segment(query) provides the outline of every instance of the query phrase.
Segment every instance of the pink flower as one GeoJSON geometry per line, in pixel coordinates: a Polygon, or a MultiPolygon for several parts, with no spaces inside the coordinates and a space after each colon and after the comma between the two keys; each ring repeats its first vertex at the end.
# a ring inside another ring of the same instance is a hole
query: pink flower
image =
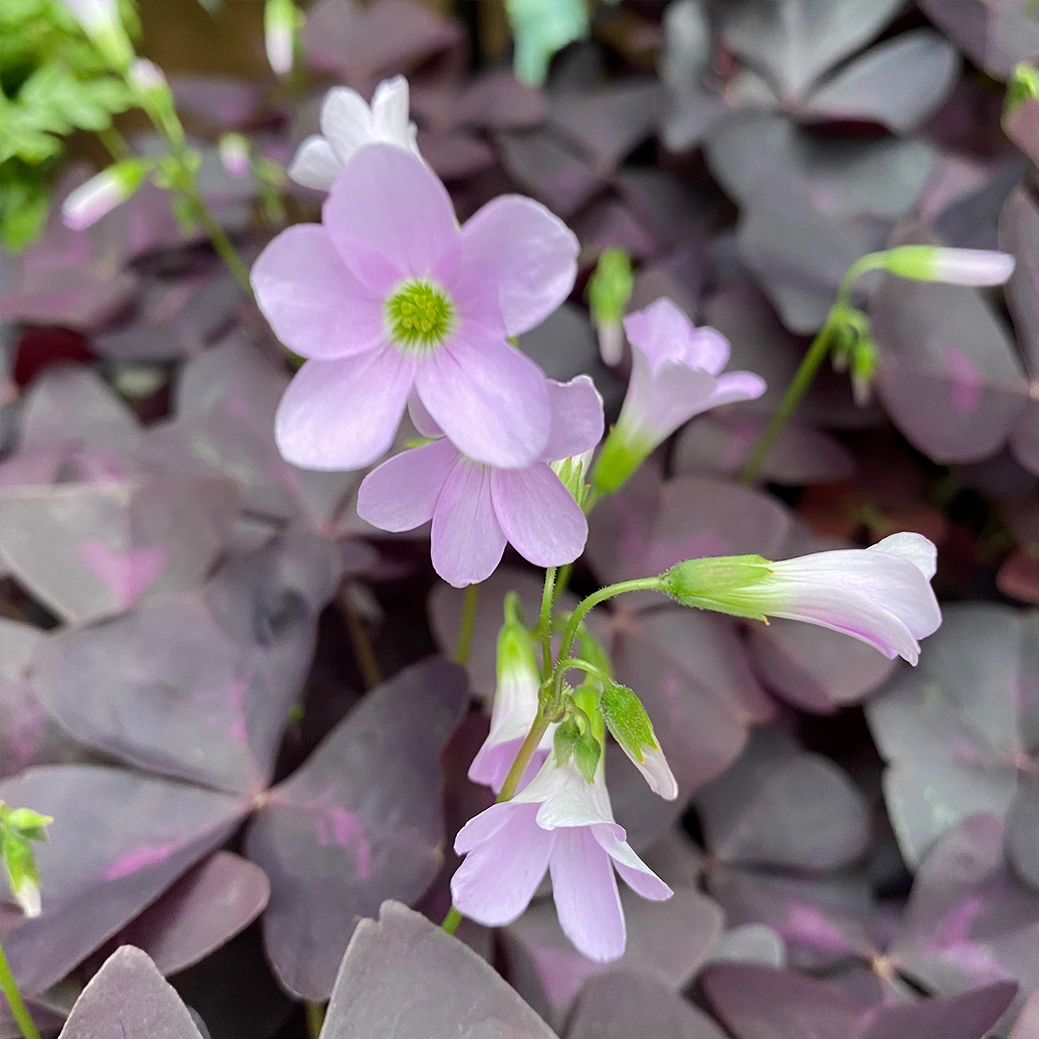
{"type": "Polygon", "coordinates": [[[276,419],[276,438],[285,460],[309,469],[344,470],[368,466],[389,448],[412,388],[440,428],[470,459],[505,468],[526,468],[546,450],[550,419],[544,376],[537,365],[506,341],[537,325],[567,297],[575,280],[578,243],[566,226],[537,202],[517,196],[501,196],[488,203],[459,230],[446,189],[418,157],[394,146],[376,143],[360,150],[344,168],[324,204],[322,225],[297,225],[281,233],[266,248],[253,266],[252,281],[260,307],[281,341],[308,359],[283,396],[276,419]]]}
{"type": "MultiPolygon", "coordinates": [[[[544,379],[550,406],[550,433],[536,461],[524,468],[502,469],[475,461],[446,438],[395,455],[365,477],[359,490],[357,507],[360,517],[382,530],[408,531],[432,519],[432,562],[438,574],[456,588],[486,580],[498,565],[508,542],[537,567],[558,566],[574,560],[581,554],[588,534],[585,514],[548,463],[580,453],[597,444],[603,429],[602,401],[589,376],[580,376],[566,384],[544,379]]],[[[441,436],[441,431],[416,403],[411,412],[418,428],[425,436],[441,436]]]]}
{"type": "Polygon", "coordinates": [[[289,177],[298,183],[316,190],[329,191],[342,168],[359,149],[369,144],[386,143],[419,154],[416,142],[416,126],[409,118],[409,86],[404,76],[396,76],[377,85],[370,107],[356,90],[345,87],[333,87],[326,95],[322,105],[320,118],[321,134],[311,135],[302,142],[288,170],[289,177]]]}
{"type": "Polygon", "coordinates": [[[451,880],[452,901],[462,914],[487,926],[502,926],[518,918],[528,905],[548,869],[551,874],[554,900],[562,929],[582,955],[601,963],[619,959],[626,944],[625,922],[614,870],[637,894],[652,900],[665,900],[674,893],[627,845],[625,830],[614,821],[601,760],[592,783],[587,782],[572,760],[561,767],[551,755],[528,786],[510,801],[494,805],[468,822],[456,836],[455,851],[467,856],[451,880]]]}
{"type": "Polygon", "coordinates": [[[694,559],[676,565],[663,576],[664,590],[686,605],[757,619],[776,617],[797,620],[841,632],[869,644],[889,658],[900,656],[915,666],[920,652],[919,640],[933,633],[941,624],[941,612],[930,583],[936,569],[936,547],[926,538],[916,533],[898,533],[866,549],[832,550],[775,562],[753,556],[694,559]]]}
{"type": "Polygon", "coordinates": [[[633,368],[628,390],[618,421],[608,440],[595,470],[593,483],[601,493],[614,493],[657,446],[679,427],[701,412],[729,403],[757,398],[766,390],[765,381],[749,371],[719,374],[729,359],[729,342],[713,328],[696,328],[682,310],[666,297],[625,318],[623,324],[632,349],[633,368]]]}

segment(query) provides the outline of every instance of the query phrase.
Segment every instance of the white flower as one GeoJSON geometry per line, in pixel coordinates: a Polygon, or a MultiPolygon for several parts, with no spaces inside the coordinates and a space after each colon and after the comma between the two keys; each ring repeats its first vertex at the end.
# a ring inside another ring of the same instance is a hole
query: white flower
{"type": "Polygon", "coordinates": [[[356,91],[346,87],[333,87],[324,98],[320,118],[321,134],[313,135],[302,142],[288,170],[289,177],[297,183],[317,190],[328,191],[345,163],[362,147],[375,143],[389,143],[419,155],[416,140],[416,127],[409,119],[409,89],[407,80],[401,75],[378,84],[370,107],[356,91]]]}

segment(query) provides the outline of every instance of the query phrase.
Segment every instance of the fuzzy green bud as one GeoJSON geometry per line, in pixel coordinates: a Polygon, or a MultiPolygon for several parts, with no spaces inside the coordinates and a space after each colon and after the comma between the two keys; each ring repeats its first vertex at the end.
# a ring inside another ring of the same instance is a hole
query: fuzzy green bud
{"type": "Polygon", "coordinates": [[[606,726],[627,756],[643,775],[654,792],[668,800],[674,800],[678,795],[678,784],[664,756],[647,712],[636,694],[626,686],[611,682],[603,689],[600,704],[606,726]]]}
{"type": "Polygon", "coordinates": [[[32,842],[46,840],[46,826],[52,822],[51,818],[28,809],[16,809],[0,804],[0,852],[13,896],[27,917],[39,916],[41,907],[39,874],[32,842]]]}
{"type": "Polygon", "coordinates": [[[617,365],[622,359],[624,341],[622,323],[624,313],[633,291],[634,279],[629,255],[620,248],[608,248],[602,252],[595,270],[589,280],[586,292],[593,320],[598,332],[601,353],[604,363],[612,367],[617,365]]]}
{"type": "Polygon", "coordinates": [[[683,605],[759,620],[765,620],[756,591],[771,573],[770,562],[759,555],[715,557],[688,560],[675,565],[661,576],[662,590],[683,605]]]}
{"type": "Polygon", "coordinates": [[[908,245],[896,247],[873,256],[878,266],[893,275],[910,280],[982,287],[1003,284],[1014,270],[1014,258],[1005,253],[987,250],[957,249],[928,245],[908,245]]]}

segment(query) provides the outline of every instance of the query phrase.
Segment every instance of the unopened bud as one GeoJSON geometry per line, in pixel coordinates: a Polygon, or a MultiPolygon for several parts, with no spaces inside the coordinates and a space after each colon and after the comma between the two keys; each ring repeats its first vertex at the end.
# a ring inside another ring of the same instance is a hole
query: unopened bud
{"type": "Polygon", "coordinates": [[[81,230],[88,227],[133,195],[142,183],[152,164],[145,160],[131,159],[115,163],[74,190],[67,196],[62,205],[62,218],[65,225],[73,230],[81,230]]]}
{"type": "Polygon", "coordinates": [[[628,687],[610,682],[603,690],[600,703],[606,726],[622,749],[646,780],[651,789],[666,800],[675,800],[678,795],[678,785],[660,747],[647,712],[636,694],[628,687]]]}
{"type": "Polygon", "coordinates": [[[988,250],[958,249],[924,245],[908,245],[894,248],[883,253],[883,268],[893,275],[911,280],[937,282],[978,287],[994,286],[1006,282],[1013,272],[1015,264],[1014,258],[1006,253],[988,250]]]}
{"type": "Polygon", "coordinates": [[[265,8],[265,43],[268,60],[273,71],[280,76],[284,76],[293,70],[294,58],[295,38],[298,19],[298,13],[292,0],[267,0],[265,8]]]}
{"type": "Polygon", "coordinates": [[[878,369],[878,353],[875,345],[871,338],[858,338],[850,352],[850,372],[854,401],[862,408],[872,400],[872,389],[878,369]]]}
{"type": "Polygon", "coordinates": [[[1015,67],[1011,77],[1007,84],[1006,95],[1004,105],[1004,115],[1008,115],[1022,103],[1039,97],[1039,70],[1025,62],[1021,62],[1015,67]]]}
{"type": "Polygon", "coordinates": [[[63,4],[71,13],[111,66],[124,71],[133,59],[133,49],[119,16],[117,0],[62,0],[63,4]]]}
{"type": "Polygon", "coordinates": [[[712,557],[688,560],[675,565],[661,576],[662,590],[683,605],[716,611],[757,620],[765,620],[766,616],[753,593],[771,573],[771,563],[759,555],[712,557]]]}
{"type": "Polygon", "coordinates": [[[227,174],[234,179],[241,179],[247,176],[250,170],[250,162],[249,145],[247,140],[241,133],[226,133],[221,136],[218,143],[218,152],[222,166],[227,174]]]}
{"type": "Polygon", "coordinates": [[[633,290],[634,281],[629,255],[619,248],[608,248],[601,254],[596,268],[588,282],[587,297],[598,335],[601,355],[605,364],[612,367],[620,363],[623,356],[624,337],[622,323],[624,312],[633,290]]]}

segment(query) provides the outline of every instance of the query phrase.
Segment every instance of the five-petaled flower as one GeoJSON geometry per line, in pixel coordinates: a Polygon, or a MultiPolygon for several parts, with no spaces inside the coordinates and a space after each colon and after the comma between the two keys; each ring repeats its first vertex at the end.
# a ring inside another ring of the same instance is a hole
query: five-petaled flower
{"type": "Polygon", "coordinates": [[[289,177],[301,185],[323,191],[329,191],[343,167],[357,151],[368,144],[387,143],[418,154],[415,124],[409,120],[409,87],[406,78],[398,75],[377,85],[370,107],[356,90],[345,87],[334,87],[325,95],[320,114],[321,133],[309,136],[301,144],[288,169],[289,177]]]}
{"type": "Polygon", "coordinates": [[[389,449],[412,389],[443,432],[469,459],[500,467],[525,469],[541,457],[549,441],[550,412],[544,376],[539,367],[506,340],[540,324],[568,296],[576,276],[577,240],[567,227],[539,203],[519,196],[501,196],[488,203],[459,230],[447,191],[420,158],[396,147],[378,144],[362,148],[343,169],[324,204],[322,224],[295,225],[278,235],[255,262],[251,278],[260,308],[283,343],[308,359],[285,393],[276,416],[276,437],[283,457],[304,468],[331,470],[361,469],[389,449]]]}
{"type": "Polygon", "coordinates": [[[603,494],[617,491],[647,456],[681,425],[704,411],[729,403],[753,399],[763,394],[767,386],[759,376],[749,372],[722,373],[730,352],[729,342],[712,327],[696,328],[677,305],[665,297],[626,317],[623,324],[632,348],[632,375],[617,424],[611,432],[593,474],[593,485],[603,494]]]}
{"type": "Polygon", "coordinates": [[[513,800],[493,805],[470,821],[458,832],[454,850],[467,856],[450,881],[454,904],[465,916],[491,927],[510,923],[523,913],[548,870],[551,875],[553,896],[562,929],[579,951],[592,960],[606,962],[619,958],[625,950],[626,928],[614,870],[642,898],[665,901],[673,892],[628,845],[624,828],[614,821],[601,758],[592,783],[585,779],[573,760],[560,766],[552,753],[533,780],[513,800]]]}
{"type": "MultiPolygon", "coordinates": [[[[378,528],[390,531],[410,530],[432,519],[432,562],[438,574],[456,588],[487,579],[500,562],[507,542],[537,567],[557,566],[573,561],[583,551],[588,531],[585,514],[548,463],[579,454],[597,445],[604,427],[602,401],[589,376],[580,376],[566,384],[545,380],[550,409],[550,434],[536,461],[525,468],[504,469],[477,462],[458,449],[450,438],[438,439],[389,459],[366,476],[358,492],[357,514],[378,528]]],[[[444,436],[415,400],[410,411],[418,429],[426,436],[444,436]]]]}

